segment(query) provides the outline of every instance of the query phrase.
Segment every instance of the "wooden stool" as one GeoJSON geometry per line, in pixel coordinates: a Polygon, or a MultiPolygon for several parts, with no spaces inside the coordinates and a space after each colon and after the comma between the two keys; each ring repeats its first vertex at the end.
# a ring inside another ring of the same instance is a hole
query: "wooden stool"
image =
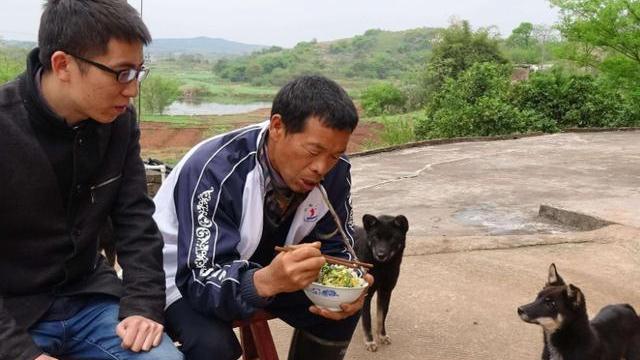
{"type": "Polygon", "coordinates": [[[242,360],[278,360],[278,356],[269,326],[267,321],[276,317],[266,312],[261,310],[254,314],[250,319],[233,321],[233,328],[239,327],[241,345],[243,353],[242,360]]]}

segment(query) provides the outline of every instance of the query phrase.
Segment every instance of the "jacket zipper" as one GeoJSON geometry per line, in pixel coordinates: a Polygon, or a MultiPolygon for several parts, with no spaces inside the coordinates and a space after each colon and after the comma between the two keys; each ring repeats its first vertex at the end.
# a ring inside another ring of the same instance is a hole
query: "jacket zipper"
{"type": "Polygon", "coordinates": [[[90,187],[91,203],[95,205],[95,195],[94,190],[95,190],[108,185],[118,180],[122,177],[122,174],[119,174],[119,175],[113,178],[107,180],[98,184],[94,185],[90,187]]]}
{"type": "MultiPolygon", "coordinates": [[[[77,154],[78,150],[77,145],[80,134],[80,126],[74,126],[73,128],[74,134],[72,150],[72,174],[71,187],[68,199],[67,210],[67,226],[70,231],[72,231],[71,227],[73,226],[72,220],[72,216],[76,214],[77,210],[73,208],[76,187],[77,183],[77,154]]],[[[72,235],[70,232],[70,237],[73,248],[72,254],[66,258],[65,262],[70,260],[76,255],[77,249],[76,241],[72,239],[72,235]]],[[[64,274],[65,278],[62,283],[62,284],[66,283],[69,276],[69,271],[66,265],[64,268],[64,274]]],[[[56,288],[53,293],[58,291],[56,288]]]]}

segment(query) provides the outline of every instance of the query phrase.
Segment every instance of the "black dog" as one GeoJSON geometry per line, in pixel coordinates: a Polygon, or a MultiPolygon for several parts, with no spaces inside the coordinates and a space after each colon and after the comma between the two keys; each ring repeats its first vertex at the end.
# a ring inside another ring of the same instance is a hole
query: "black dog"
{"type": "Polygon", "coordinates": [[[544,345],[542,360],[640,360],[640,319],[633,308],[629,304],[608,305],[601,310],[593,320],[589,321],[584,296],[580,289],[571,284],[566,285],[563,279],[558,275],[555,265],[551,264],[549,270],[548,281],[533,303],[518,307],[518,314],[525,322],[538,324],[543,327],[544,345]]]}
{"type": "Polygon", "coordinates": [[[400,215],[395,217],[383,215],[377,218],[368,214],[363,216],[364,229],[356,227],[356,251],[360,260],[371,263],[375,266],[370,272],[375,278],[373,286],[369,288],[362,312],[362,322],[365,335],[365,346],[368,351],[377,351],[377,344],[372,337],[370,308],[372,295],[377,291],[377,336],[381,344],[390,344],[390,340],[386,333],[385,322],[389,307],[391,294],[398,280],[408,227],[407,217],[400,215]]]}

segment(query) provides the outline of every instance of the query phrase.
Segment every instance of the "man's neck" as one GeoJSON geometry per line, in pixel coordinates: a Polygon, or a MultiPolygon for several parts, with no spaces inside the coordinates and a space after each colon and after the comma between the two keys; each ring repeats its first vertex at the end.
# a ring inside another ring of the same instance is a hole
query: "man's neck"
{"type": "Polygon", "coordinates": [[[73,110],[73,105],[69,100],[69,98],[62,86],[55,78],[52,73],[43,70],[40,85],[41,83],[40,90],[42,95],[47,104],[53,112],[63,119],[70,126],[76,125],[84,119],[83,117],[73,110]]]}
{"type": "Polygon", "coordinates": [[[272,180],[277,188],[284,190],[290,190],[282,177],[278,171],[277,167],[274,161],[273,148],[269,146],[267,142],[268,140],[268,134],[267,132],[264,144],[263,144],[266,155],[266,164],[269,168],[270,172],[272,176],[272,180]]]}

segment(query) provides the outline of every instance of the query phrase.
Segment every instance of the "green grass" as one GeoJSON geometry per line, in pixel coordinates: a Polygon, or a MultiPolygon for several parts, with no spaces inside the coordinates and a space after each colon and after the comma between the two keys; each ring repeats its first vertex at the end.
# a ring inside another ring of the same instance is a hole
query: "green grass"
{"type": "Polygon", "coordinates": [[[367,121],[379,123],[385,126],[379,135],[379,141],[373,141],[365,143],[365,148],[369,149],[399,145],[415,141],[414,126],[414,118],[419,112],[410,112],[410,113],[391,115],[385,115],[374,117],[363,118],[362,121],[367,121]]]}
{"type": "Polygon", "coordinates": [[[202,119],[201,117],[192,116],[184,115],[149,115],[143,114],[141,118],[143,122],[151,122],[169,124],[173,127],[191,127],[198,126],[207,125],[207,121],[202,119]]]}
{"type": "Polygon", "coordinates": [[[218,102],[225,103],[243,103],[252,102],[257,100],[264,101],[271,101],[279,89],[275,87],[257,87],[249,84],[241,83],[230,83],[220,80],[219,82],[208,84],[209,95],[205,98],[218,102]]]}
{"type": "Polygon", "coordinates": [[[226,103],[246,103],[256,101],[271,101],[277,92],[278,88],[269,86],[259,87],[246,83],[233,83],[219,77],[212,71],[213,63],[197,64],[189,64],[186,67],[178,66],[176,62],[159,61],[151,64],[153,72],[176,80],[180,83],[181,91],[187,91],[190,89],[199,89],[198,97],[200,101],[226,103]]]}

